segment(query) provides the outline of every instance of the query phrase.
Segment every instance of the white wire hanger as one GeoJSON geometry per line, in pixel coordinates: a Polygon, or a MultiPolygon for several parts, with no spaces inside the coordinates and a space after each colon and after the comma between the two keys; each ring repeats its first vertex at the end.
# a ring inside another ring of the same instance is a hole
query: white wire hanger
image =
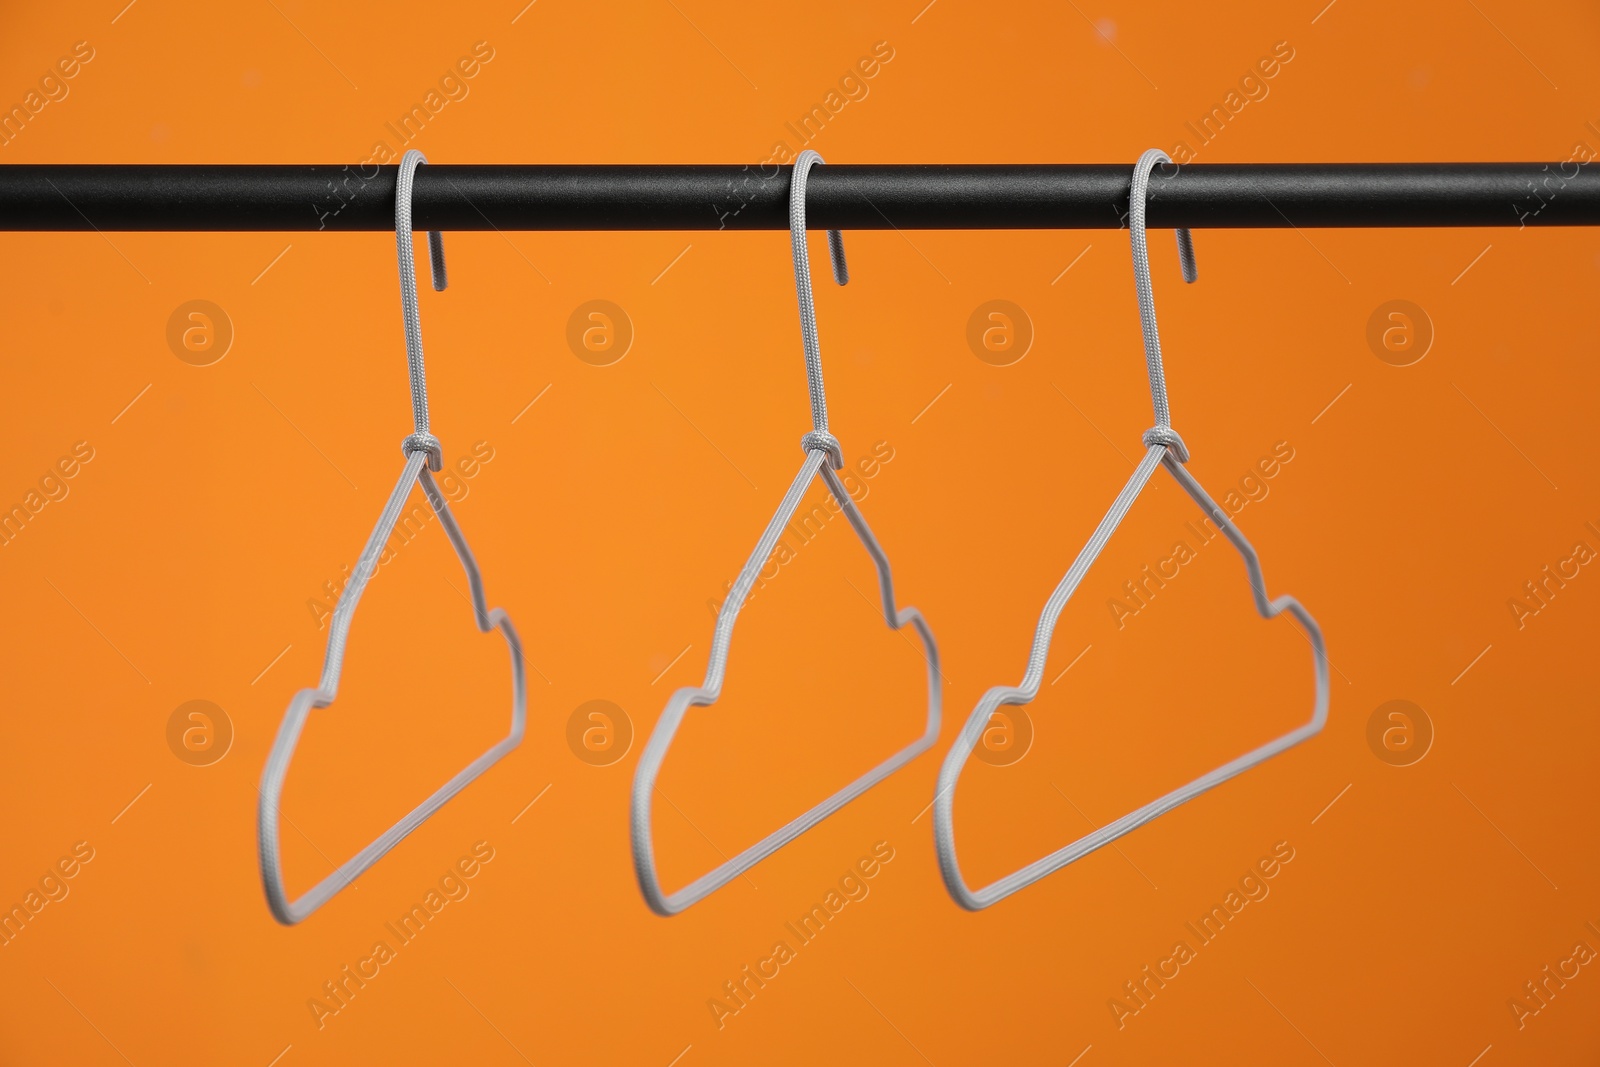
{"type": "MultiPolygon", "coordinates": [[[[405,466],[333,612],[322,675],[317,687],[300,690],[291,700],[263,772],[258,819],[259,864],[269,906],[276,920],[289,926],[301,922],[364,872],[471,782],[522,742],[526,719],[525,667],[519,637],[504,609],[487,607],[481,574],[470,549],[431,473],[442,469],[442,446],[429,431],[428,402],[415,277],[411,201],[415,168],[426,161],[421,151],[409,150],[400,161],[396,194],[396,239],[415,428],[403,441],[405,466]],[[379,557],[413,488],[419,482],[460,561],[469,584],[476,623],[481,632],[498,629],[507,643],[511,661],[512,708],[510,732],[385,832],[297,900],[290,900],[283,878],[280,855],[279,808],[282,786],[301,733],[311,709],[327,707],[336,698],[351,620],[368,580],[377,570],[379,557]]],[[[434,289],[442,292],[447,283],[441,232],[428,233],[434,289]]]]}
{"type": "MultiPolygon", "coordinates": [[[[1184,466],[1189,457],[1185,443],[1171,425],[1149,267],[1145,220],[1150,171],[1158,164],[1171,162],[1164,152],[1154,148],[1144,153],[1135,165],[1130,198],[1130,236],[1136,284],[1156,425],[1142,436],[1147,453],[1045,605],[1038,623],[1024,677],[1019,687],[995,686],[980,700],[941,767],[934,804],[935,845],[942,876],[953,899],[969,911],[985,908],[1319,732],[1326,723],[1329,700],[1329,671],[1323,636],[1314,618],[1290,595],[1268,598],[1256,550],[1184,466]],[[1257,612],[1266,620],[1286,611],[1298,621],[1313,650],[1315,693],[1312,715],[1307,723],[1178,788],[1115,821],[979,890],[967,887],[956,856],[953,822],[953,794],[962,770],[993,713],[1001,705],[1025,705],[1037,695],[1058,616],[1159,465],[1164,466],[1207,515],[1215,521],[1244,560],[1257,612]]],[[[1192,240],[1188,230],[1179,228],[1177,242],[1185,281],[1196,280],[1192,240]]]]}
{"type": "MultiPolygon", "coordinates": [[[[942,702],[938,653],[933,634],[915,607],[897,608],[888,559],[835,471],[843,466],[841,446],[829,431],[812,292],[805,217],[805,191],[809,168],[823,159],[808,149],[794,163],[790,197],[790,226],[796,284],[814,428],[801,439],[806,458],[718,612],[705,680],[700,687],[682,687],[671,696],[640,758],[633,784],[630,824],[635,871],[646,903],[662,917],[677,914],[725,885],[929,749],[939,734],[942,702]],[[733,627],[743,603],[814,477],[819,474],[875,563],[886,622],[896,631],[910,623],[922,642],[928,668],[928,716],[924,732],[916,741],[788,824],[674,893],[664,893],[656,873],[651,826],[652,797],[661,765],[689,707],[712,705],[721,695],[733,627]]],[[[848,280],[841,233],[830,229],[828,236],[835,281],[843,286],[848,280]]]]}

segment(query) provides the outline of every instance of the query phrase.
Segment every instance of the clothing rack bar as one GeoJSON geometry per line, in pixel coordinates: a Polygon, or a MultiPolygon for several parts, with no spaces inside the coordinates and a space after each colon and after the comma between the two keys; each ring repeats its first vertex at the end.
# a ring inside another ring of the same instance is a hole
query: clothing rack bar
{"type": "MultiPolygon", "coordinates": [[[[1153,228],[1262,228],[1600,225],[1600,172],[1570,160],[1565,163],[1202,164],[1160,168],[1150,182],[1149,225],[1153,228]]],[[[94,165],[0,166],[0,231],[376,231],[393,229],[396,167],[371,165],[94,165]]],[[[418,169],[414,195],[414,224],[417,230],[785,230],[791,167],[747,165],[431,165],[418,169]]],[[[1099,229],[1124,227],[1132,163],[991,165],[826,165],[815,168],[808,188],[808,224],[813,229],[1099,229]]]]}

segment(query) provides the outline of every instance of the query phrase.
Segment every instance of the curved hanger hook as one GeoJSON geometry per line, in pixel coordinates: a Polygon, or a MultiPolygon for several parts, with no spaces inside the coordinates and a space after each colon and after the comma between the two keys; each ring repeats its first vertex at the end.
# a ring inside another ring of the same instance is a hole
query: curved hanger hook
{"type": "MultiPolygon", "coordinates": [[[[797,296],[805,355],[814,429],[802,438],[802,447],[807,451],[819,449],[826,453],[833,469],[841,469],[843,465],[841,445],[829,432],[826,397],[820,358],[807,240],[805,194],[810,167],[824,161],[816,151],[806,150],[795,160],[790,193],[790,226],[797,296]]],[[[837,285],[847,285],[849,278],[841,232],[829,229],[828,236],[833,274],[837,285]]]]}
{"type": "MultiPolygon", "coordinates": [[[[403,451],[408,455],[418,450],[427,452],[429,470],[439,472],[442,466],[442,447],[438,439],[431,434],[423,348],[422,344],[413,246],[412,193],[415,172],[418,166],[427,162],[422,152],[413,149],[404,153],[398,168],[396,195],[396,236],[399,272],[415,428],[403,443],[403,451]]],[[[434,291],[444,291],[448,283],[441,231],[429,231],[430,264],[434,291]]]]}
{"type": "MultiPolygon", "coordinates": [[[[1150,149],[1141,156],[1135,165],[1130,193],[1129,226],[1137,295],[1156,424],[1143,437],[1145,445],[1162,444],[1171,448],[1180,462],[1188,462],[1188,451],[1182,439],[1172,427],[1150,272],[1146,228],[1148,189],[1151,171],[1158,165],[1172,162],[1161,149],[1150,149]]],[[[1176,239],[1182,272],[1186,284],[1198,280],[1191,232],[1186,228],[1177,228],[1176,239]]]]}

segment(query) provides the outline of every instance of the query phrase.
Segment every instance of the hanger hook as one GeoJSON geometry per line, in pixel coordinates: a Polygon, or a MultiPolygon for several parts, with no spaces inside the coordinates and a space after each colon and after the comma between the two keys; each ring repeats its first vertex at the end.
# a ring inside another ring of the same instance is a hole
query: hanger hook
{"type": "MultiPolygon", "coordinates": [[[[1172,427],[1152,287],[1146,231],[1148,190],[1151,171],[1158,165],[1172,162],[1161,149],[1150,149],[1141,156],[1135,165],[1130,192],[1129,227],[1137,294],[1156,424],[1142,436],[1146,446],[1166,445],[1182,463],[1188,461],[1188,450],[1182,439],[1172,427]]],[[[1181,270],[1186,284],[1198,280],[1191,232],[1188,228],[1177,228],[1176,235],[1181,270]]]]}
{"type": "MultiPolygon", "coordinates": [[[[790,226],[796,286],[814,428],[802,438],[802,447],[807,451],[818,449],[827,454],[834,470],[843,466],[842,447],[829,431],[826,397],[820,358],[807,240],[805,195],[808,175],[811,166],[825,162],[817,152],[806,149],[794,162],[790,194],[790,226]]],[[[849,278],[841,232],[829,229],[828,237],[833,274],[836,283],[842,286],[848,283],[849,278]]]]}
{"type": "MultiPolygon", "coordinates": [[[[404,153],[398,168],[396,192],[396,238],[403,313],[415,427],[415,431],[403,441],[403,450],[408,456],[417,451],[427,452],[429,469],[437,473],[442,468],[442,447],[438,439],[431,434],[423,348],[422,343],[416,281],[412,218],[412,189],[417,166],[428,162],[422,152],[413,149],[404,153]]],[[[443,291],[448,283],[441,231],[429,231],[429,242],[431,274],[434,291],[443,291]]]]}

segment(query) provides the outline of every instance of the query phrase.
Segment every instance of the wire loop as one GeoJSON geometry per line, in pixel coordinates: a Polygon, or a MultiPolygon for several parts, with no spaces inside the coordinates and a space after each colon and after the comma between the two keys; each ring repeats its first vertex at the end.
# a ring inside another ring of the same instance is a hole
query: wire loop
{"type": "Polygon", "coordinates": [[[402,440],[402,452],[408,456],[415,452],[422,452],[427,455],[429,470],[436,472],[442,469],[442,444],[433,434],[424,432],[410,434],[402,440]]]}
{"type": "Polygon", "coordinates": [[[1147,448],[1157,445],[1166,446],[1180,463],[1188,463],[1189,453],[1186,445],[1179,433],[1170,426],[1164,427],[1157,426],[1147,430],[1142,436],[1142,442],[1147,448]]]}
{"type": "Polygon", "coordinates": [[[814,450],[824,452],[832,469],[838,470],[843,468],[842,444],[830,432],[813,430],[802,436],[802,450],[809,452],[814,450]]]}

